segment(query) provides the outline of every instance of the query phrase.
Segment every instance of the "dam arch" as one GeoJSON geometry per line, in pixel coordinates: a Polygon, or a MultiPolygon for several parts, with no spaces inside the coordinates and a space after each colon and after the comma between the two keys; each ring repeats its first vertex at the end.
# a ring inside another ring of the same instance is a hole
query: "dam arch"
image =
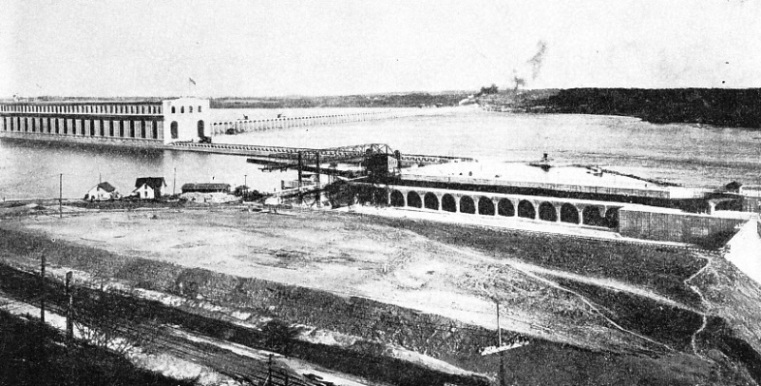
{"type": "Polygon", "coordinates": [[[539,219],[545,221],[552,222],[556,222],[558,218],[554,205],[549,202],[542,202],[539,206],[539,219]]]}
{"type": "Polygon", "coordinates": [[[483,196],[478,199],[478,213],[482,215],[495,216],[495,208],[494,204],[491,199],[483,196]]]}
{"type": "Polygon", "coordinates": [[[445,194],[442,198],[441,202],[442,208],[442,210],[449,212],[457,212],[457,205],[456,201],[453,196],[449,194],[445,194]]]}
{"type": "Polygon", "coordinates": [[[413,191],[410,191],[407,195],[407,206],[411,207],[420,208],[422,207],[422,201],[420,196],[417,192],[413,191]]]}
{"type": "Polygon", "coordinates": [[[561,206],[560,213],[560,221],[567,223],[579,224],[580,220],[579,216],[579,212],[577,208],[570,204],[566,203],[561,206]]]}
{"type": "Polygon", "coordinates": [[[424,195],[424,206],[426,209],[439,210],[439,201],[438,197],[434,194],[430,192],[429,192],[424,195]]]}
{"type": "Polygon", "coordinates": [[[390,205],[394,207],[404,207],[405,205],[405,201],[404,196],[401,192],[397,190],[393,190],[390,195],[390,205]]]}
{"type": "Polygon", "coordinates": [[[535,219],[536,217],[536,212],[533,204],[526,200],[521,200],[518,205],[518,217],[524,218],[535,219]]]}
{"type": "Polygon", "coordinates": [[[470,214],[474,214],[476,213],[476,209],[475,204],[473,200],[470,196],[462,196],[460,200],[460,211],[461,213],[470,214]]]}

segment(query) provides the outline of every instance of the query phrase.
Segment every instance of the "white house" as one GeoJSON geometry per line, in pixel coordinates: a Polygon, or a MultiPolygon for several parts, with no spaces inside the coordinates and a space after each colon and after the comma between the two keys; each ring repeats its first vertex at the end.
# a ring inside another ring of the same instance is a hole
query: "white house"
{"type": "Polygon", "coordinates": [[[94,201],[98,201],[111,200],[119,198],[119,194],[115,187],[107,182],[102,182],[97,185],[91,189],[87,192],[84,198],[85,200],[94,201]]]}
{"type": "Polygon", "coordinates": [[[160,198],[162,193],[161,192],[162,188],[167,186],[163,177],[145,177],[136,179],[135,188],[132,193],[133,196],[136,196],[141,199],[153,199],[160,198]]]}

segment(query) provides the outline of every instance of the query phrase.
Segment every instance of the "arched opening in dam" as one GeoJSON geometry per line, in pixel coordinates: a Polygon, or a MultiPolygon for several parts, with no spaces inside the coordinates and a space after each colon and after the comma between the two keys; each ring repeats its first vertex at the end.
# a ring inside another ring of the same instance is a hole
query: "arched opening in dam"
{"type": "Polygon", "coordinates": [[[606,211],[605,216],[606,225],[610,228],[617,228],[619,223],[619,216],[618,209],[620,208],[610,208],[606,211]]]}
{"type": "Polygon", "coordinates": [[[424,195],[424,205],[426,209],[440,210],[439,209],[439,201],[436,195],[432,193],[429,192],[424,195]]]}
{"type": "Polygon", "coordinates": [[[555,208],[550,202],[544,202],[539,205],[539,219],[544,221],[555,222],[557,221],[557,214],[555,208]]]}
{"type": "Polygon", "coordinates": [[[475,214],[476,210],[475,208],[475,204],[472,198],[468,196],[463,196],[460,200],[460,211],[461,213],[470,214],[475,214]]]}
{"type": "Polygon", "coordinates": [[[421,198],[418,193],[414,191],[410,191],[407,195],[407,206],[411,207],[420,208],[422,207],[422,202],[421,198]]]}
{"type": "Polygon", "coordinates": [[[390,196],[390,205],[394,207],[404,207],[405,205],[404,198],[403,194],[399,191],[397,190],[393,190],[390,196]]]}
{"type": "Polygon", "coordinates": [[[525,200],[521,200],[518,205],[518,217],[534,219],[536,216],[535,208],[531,202],[525,200]]]}
{"type": "Polygon", "coordinates": [[[493,216],[495,213],[495,209],[494,204],[491,199],[483,196],[479,198],[478,205],[478,213],[481,215],[486,215],[493,216]]]}
{"type": "Polygon", "coordinates": [[[593,206],[587,206],[582,210],[583,220],[584,225],[601,226],[606,226],[606,220],[601,214],[600,208],[593,206]]]}
{"type": "Polygon", "coordinates": [[[579,213],[577,209],[573,205],[566,203],[561,206],[560,215],[560,221],[567,223],[579,224],[579,213]]]}
{"type": "Polygon", "coordinates": [[[513,203],[509,199],[503,198],[498,201],[498,205],[497,207],[498,211],[498,215],[511,217],[515,216],[515,209],[513,203]]]}
{"type": "Polygon", "coordinates": [[[455,212],[457,211],[457,207],[456,202],[453,196],[449,194],[445,194],[442,198],[442,210],[449,212],[455,212]]]}

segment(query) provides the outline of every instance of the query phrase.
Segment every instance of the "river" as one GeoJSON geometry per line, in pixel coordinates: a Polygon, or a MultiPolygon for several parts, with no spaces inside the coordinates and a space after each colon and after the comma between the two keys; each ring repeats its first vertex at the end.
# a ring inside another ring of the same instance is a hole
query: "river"
{"type": "MultiPolygon", "coordinates": [[[[502,163],[508,169],[511,162],[538,160],[545,151],[557,161],[597,165],[650,178],[656,178],[689,186],[720,186],[732,181],[748,184],[759,184],[761,160],[761,134],[750,130],[681,124],[656,125],[628,117],[581,115],[547,115],[488,112],[468,109],[442,109],[440,114],[406,118],[325,126],[317,126],[215,137],[214,142],[241,143],[319,148],[369,143],[386,143],[404,153],[449,155],[473,157],[485,162],[502,163]]],[[[80,198],[100,180],[110,182],[123,194],[130,194],[136,177],[159,176],[166,178],[168,192],[179,191],[182,184],[190,182],[224,182],[236,186],[245,183],[253,190],[268,191],[279,188],[281,180],[294,178],[294,172],[261,172],[258,165],[246,164],[246,157],[170,151],[154,151],[99,148],[91,146],[54,146],[31,142],[0,140],[0,199],[54,198],[58,196],[60,174],[63,180],[63,197],[80,198]]],[[[304,111],[251,109],[247,110],[214,110],[214,117],[234,119],[243,115],[258,117],[282,113],[288,116],[300,116],[304,111]]]]}

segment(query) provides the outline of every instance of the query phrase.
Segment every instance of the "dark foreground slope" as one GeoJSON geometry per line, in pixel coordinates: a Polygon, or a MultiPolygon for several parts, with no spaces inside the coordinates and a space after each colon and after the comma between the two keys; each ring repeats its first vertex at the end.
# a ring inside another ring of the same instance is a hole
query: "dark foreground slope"
{"type": "Polygon", "coordinates": [[[80,341],[67,341],[60,331],[46,325],[14,316],[0,309],[0,385],[70,385],[74,386],[89,385],[137,385],[171,386],[192,385],[196,383],[191,380],[177,380],[137,368],[123,357],[99,347],[90,346],[80,341]]]}

